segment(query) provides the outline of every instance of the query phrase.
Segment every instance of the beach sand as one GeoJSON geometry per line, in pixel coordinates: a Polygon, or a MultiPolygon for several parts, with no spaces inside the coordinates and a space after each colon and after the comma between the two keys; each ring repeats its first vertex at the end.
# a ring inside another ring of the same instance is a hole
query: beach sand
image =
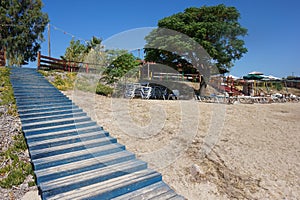
{"type": "Polygon", "coordinates": [[[105,97],[89,93],[69,91],[65,92],[76,104],[82,108],[98,123],[130,151],[136,154],[138,158],[147,161],[150,167],[162,173],[163,179],[171,188],[188,199],[297,199],[300,195],[300,103],[246,104],[239,104],[229,105],[198,102],[194,100],[184,101],[140,100],[142,99],[123,100],[105,97]]]}

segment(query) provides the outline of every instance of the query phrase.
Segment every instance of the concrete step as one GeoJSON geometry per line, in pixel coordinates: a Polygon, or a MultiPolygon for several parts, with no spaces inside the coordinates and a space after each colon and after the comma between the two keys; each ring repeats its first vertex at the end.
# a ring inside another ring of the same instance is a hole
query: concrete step
{"type": "Polygon", "coordinates": [[[161,175],[153,170],[149,169],[142,170],[119,177],[114,178],[101,182],[90,185],[73,190],[62,193],[55,195],[51,195],[51,193],[43,193],[43,198],[52,199],[58,199],[62,200],[67,199],[87,199],[91,200],[96,199],[102,199],[100,200],[110,199],[135,190],[139,189],[157,182],[161,181],[161,175]]]}
{"type": "Polygon", "coordinates": [[[28,90],[24,90],[24,88],[15,88],[14,90],[14,94],[18,96],[20,96],[28,94],[33,94],[31,95],[40,94],[48,94],[52,92],[57,92],[61,93],[58,89],[53,87],[48,87],[50,88],[46,90],[43,88],[37,88],[33,90],[32,90],[31,86],[30,89],[28,86],[28,90]]]}
{"type": "Polygon", "coordinates": [[[86,122],[82,122],[74,124],[65,124],[57,126],[44,128],[39,128],[27,130],[23,130],[26,137],[37,134],[52,133],[60,131],[66,131],[72,129],[87,128],[91,126],[95,126],[96,124],[96,122],[90,121],[84,121],[86,122]]]}
{"type": "Polygon", "coordinates": [[[41,102],[41,103],[48,102],[52,102],[50,101],[54,100],[54,102],[58,100],[63,100],[68,99],[67,97],[63,96],[59,95],[61,96],[57,96],[41,97],[33,97],[23,98],[17,99],[17,101],[16,102],[20,104],[25,103],[31,104],[31,103],[35,104],[41,102]]]}
{"type": "Polygon", "coordinates": [[[102,146],[98,146],[93,148],[84,149],[79,151],[56,155],[44,158],[36,159],[32,159],[32,162],[35,170],[39,170],[62,165],[79,161],[81,161],[92,158],[110,154],[118,152],[125,150],[125,146],[117,143],[114,143],[102,146]]]}
{"type": "Polygon", "coordinates": [[[79,117],[74,116],[70,118],[64,118],[49,120],[51,119],[44,121],[34,122],[28,123],[23,125],[22,128],[25,132],[27,130],[29,131],[33,129],[42,128],[53,127],[61,125],[72,124],[76,124],[81,122],[90,121],[91,121],[91,118],[86,116],[77,116],[79,117]]]}
{"type": "Polygon", "coordinates": [[[19,105],[18,107],[18,111],[28,110],[29,109],[46,108],[59,106],[68,105],[74,105],[75,107],[75,104],[70,101],[63,101],[59,102],[44,102],[44,104],[34,105],[36,104],[30,105],[19,105]]]}
{"type": "Polygon", "coordinates": [[[21,93],[22,92],[14,92],[14,96],[18,98],[21,98],[21,100],[25,99],[42,98],[46,98],[47,96],[52,97],[67,97],[64,94],[56,90],[50,90],[52,91],[47,90],[45,91],[44,89],[44,92],[40,91],[39,92],[35,92],[25,91],[21,93]]]}
{"type": "Polygon", "coordinates": [[[114,138],[110,137],[101,137],[103,138],[98,138],[93,140],[81,141],[73,143],[66,144],[64,145],[56,146],[40,149],[34,150],[29,147],[30,152],[32,160],[33,159],[37,159],[51,156],[68,153],[70,152],[74,152],[90,148],[102,146],[109,144],[115,143],[118,141],[114,138]]]}
{"type": "Polygon", "coordinates": [[[168,199],[175,198],[175,197],[179,200],[185,200],[185,198],[176,194],[169,186],[164,183],[165,182],[159,181],[161,182],[158,182],[134,191],[117,197],[112,199],[113,200],[126,200],[131,199],[131,200],[150,199],[157,199],[155,198],[162,199],[168,199]],[[167,198],[163,198],[165,194],[170,196],[167,198]]]}
{"type": "Polygon", "coordinates": [[[54,108],[50,108],[52,107],[48,108],[49,107],[42,108],[33,109],[27,110],[19,111],[19,114],[22,118],[22,116],[30,114],[47,113],[57,111],[63,111],[67,110],[78,109],[79,107],[75,105],[59,105],[61,106],[57,106],[54,108]]]}
{"type": "Polygon", "coordinates": [[[49,104],[48,102],[48,104],[38,105],[33,105],[21,108],[18,107],[18,110],[23,113],[26,112],[41,111],[39,110],[49,109],[47,110],[52,109],[59,108],[63,107],[68,106],[76,107],[76,105],[71,103],[70,101],[64,101],[66,102],[53,103],[49,104]]]}
{"type": "Polygon", "coordinates": [[[100,127],[97,125],[95,125],[93,126],[78,128],[77,127],[73,129],[66,130],[53,132],[29,135],[26,136],[27,143],[38,142],[45,141],[53,139],[60,139],[64,140],[64,138],[67,138],[75,135],[83,135],[92,132],[96,132],[100,134],[104,134],[108,137],[109,133],[105,131],[100,127]]]}
{"type": "Polygon", "coordinates": [[[44,118],[48,117],[57,116],[61,115],[68,114],[83,112],[83,110],[78,108],[74,108],[73,110],[73,106],[71,104],[72,108],[66,108],[66,109],[50,111],[46,110],[45,112],[29,113],[23,112],[25,113],[21,114],[19,113],[20,118],[23,119],[37,118],[38,117],[44,118]]]}
{"type": "Polygon", "coordinates": [[[71,175],[64,177],[58,178],[54,180],[41,183],[40,186],[41,190],[52,195],[55,195],[77,189],[83,187],[109,180],[115,178],[120,177],[124,175],[136,172],[141,170],[145,170],[147,168],[147,164],[144,162],[135,159],[124,162],[106,166],[102,168],[98,168],[91,170],[71,175]]]}
{"type": "Polygon", "coordinates": [[[35,150],[40,149],[52,147],[64,145],[78,142],[85,141],[102,138],[103,137],[107,137],[108,135],[104,132],[98,132],[94,131],[96,132],[91,132],[83,134],[79,134],[63,137],[56,138],[52,139],[37,141],[31,142],[27,142],[27,143],[31,150],[35,150]]]}
{"type": "Polygon", "coordinates": [[[77,113],[65,114],[54,116],[46,117],[42,118],[38,117],[32,118],[27,118],[22,120],[22,124],[24,124],[24,125],[37,122],[41,122],[54,120],[63,119],[74,118],[78,117],[87,116],[87,114],[83,112],[79,112],[77,113]]]}
{"type": "Polygon", "coordinates": [[[134,159],[135,159],[135,155],[133,153],[126,151],[120,151],[118,152],[109,154],[78,161],[48,168],[40,170],[36,170],[35,172],[37,179],[37,183],[49,181],[75,174],[99,168],[107,167],[106,166],[115,164],[120,163],[134,159]]]}
{"type": "Polygon", "coordinates": [[[53,99],[50,101],[51,100],[47,101],[34,101],[20,102],[17,100],[16,102],[17,106],[21,106],[36,105],[43,105],[47,103],[51,103],[66,102],[73,102],[70,99],[66,98],[62,98],[60,99],[53,99]]]}

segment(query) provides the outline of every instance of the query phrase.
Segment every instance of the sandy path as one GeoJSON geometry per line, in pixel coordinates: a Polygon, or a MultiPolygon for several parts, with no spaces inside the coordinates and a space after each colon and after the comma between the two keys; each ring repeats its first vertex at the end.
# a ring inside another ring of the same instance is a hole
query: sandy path
{"type": "Polygon", "coordinates": [[[135,99],[124,103],[117,100],[87,93],[75,92],[76,93],[66,92],[69,96],[106,130],[122,144],[126,145],[128,150],[136,153],[138,157],[148,162],[150,167],[155,169],[163,174],[163,179],[175,190],[189,199],[297,199],[300,195],[300,122],[300,103],[269,104],[265,105],[258,104],[246,105],[242,104],[230,105],[209,104],[192,101],[163,101],[135,99]],[[213,134],[213,138],[217,141],[208,155],[204,156],[200,153],[203,149],[203,142],[207,143],[208,134],[213,134]]]}

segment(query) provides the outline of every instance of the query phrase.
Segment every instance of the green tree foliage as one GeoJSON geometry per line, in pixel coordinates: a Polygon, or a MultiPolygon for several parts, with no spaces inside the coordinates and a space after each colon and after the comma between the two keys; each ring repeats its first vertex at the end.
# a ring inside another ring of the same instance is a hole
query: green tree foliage
{"type": "Polygon", "coordinates": [[[84,58],[86,54],[86,46],[80,42],[80,40],[75,41],[72,37],[72,40],[70,42],[69,48],[68,46],[65,52],[65,55],[61,57],[64,60],[80,62],[83,62],[84,58]]]}
{"type": "Polygon", "coordinates": [[[7,56],[10,65],[20,65],[24,62],[30,61],[34,61],[40,48],[40,44],[43,40],[43,34],[45,27],[48,22],[48,15],[41,11],[42,5],[41,0],[0,0],[0,49],[6,48],[7,56]]]}
{"type": "Polygon", "coordinates": [[[91,40],[87,42],[86,48],[85,52],[88,53],[92,50],[90,49],[97,49],[95,48],[99,47],[101,48],[101,44],[102,40],[101,39],[94,36],[93,36],[91,40]]]}
{"type": "MultiPolygon", "coordinates": [[[[165,28],[175,30],[192,38],[204,48],[212,59],[211,61],[208,60],[204,62],[212,62],[217,66],[219,70],[224,72],[232,67],[234,61],[239,59],[248,51],[244,46],[244,42],[241,37],[247,35],[247,30],[240,25],[238,21],[240,14],[235,7],[227,7],[222,4],[215,6],[204,6],[199,8],[193,7],[185,9],[185,11],[160,20],[158,23],[158,28],[165,28]]],[[[158,62],[171,66],[191,66],[191,59],[185,59],[181,56],[178,55],[179,49],[178,52],[170,52],[162,50],[150,48],[145,48],[146,60],[158,62]]],[[[159,29],[154,31],[147,36],[146,40],[149,44],[153,43],[158,44],[162,47],[167,44],[167,46],[171,44],[178,47],[188,48],[189,54],[193,54],[190,44],[184,42],[179,35],[169,35],[168,38],[160,36],[159,29]]],[[[189,58],[193,59],[194,55],[189,55],[189,58]]],[[[201,62],[199,58],[195,62],[201,62]]],[[[182,51],[181,55],[185,53],[182,51]]]]}
{"type": "Polygon", "coordinates": [[[93,36],[92,39],[85,44],[82,44],[80,40],[76,40],[76,42],[73,37],[71,41],[70,40],[70,44],[67,48],[65,52],[65,55],[60,57],[64,60],[80,62],[84,62],[84,61],[86,57],[90,52],[91,50],[96,48],[99,46],[101,46],[101,39],[97,38],[93,36]]]}
{"type": "Polygon", "coordinates": [[[110,60],[111,64],[106,68],[104,72],[104,76],[101,80],[105,80],[106,83],[110,84],[116,82],[128,72],[136,67],[140,64],[135,57],[131,54],[124,50],[112,50],[107,52],[108,60],[110,60]],[[126,53],[123,52],[125,51],[126,53]]]}

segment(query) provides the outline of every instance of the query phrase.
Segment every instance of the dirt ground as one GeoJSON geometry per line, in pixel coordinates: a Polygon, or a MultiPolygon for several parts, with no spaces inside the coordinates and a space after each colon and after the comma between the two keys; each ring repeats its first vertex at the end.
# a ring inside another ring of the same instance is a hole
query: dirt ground
{"type": "Polygon", "coordinates": [[[76,92],[65,92],[77,105],[81,107],[95,120],[109,132],[111,136],[117,138],[119,143],[126,145],[127,150],[135,153],[137,157],[148,162],[150,167],[162,173],[164,181],[170,185],[175,191],[189,199],[297,199],[300,195],[300,113],[300,103],[246,104],[237,104],[231,105],[202,103],[194,100],[186,101],[140,100],[142,99],[123,100],[95,95],[91,93],[76,92]]]}

